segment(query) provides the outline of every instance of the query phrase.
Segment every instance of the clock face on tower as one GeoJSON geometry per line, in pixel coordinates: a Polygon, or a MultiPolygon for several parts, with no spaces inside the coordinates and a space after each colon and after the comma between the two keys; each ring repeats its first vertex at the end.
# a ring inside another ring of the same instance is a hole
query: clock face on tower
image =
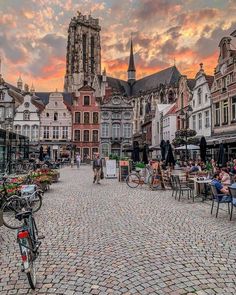
{"type": "Polygon", "coordinates": [[[220,71],[222,75],[224,75],[226,71],[227,67],[227,66],[228,65],[224,64],[220,67],[220,71]]]}

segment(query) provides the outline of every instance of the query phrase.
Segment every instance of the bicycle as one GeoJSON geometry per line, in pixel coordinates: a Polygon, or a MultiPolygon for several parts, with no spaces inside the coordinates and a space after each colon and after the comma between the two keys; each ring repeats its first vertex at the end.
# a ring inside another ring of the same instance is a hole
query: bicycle
{"type": "Polygon", "coordinates": [[[148,184],[151,189],[156,189],[160,186],[161,182],[161,177],[154,171],[148,166],[147,166],[141,171],[143,172],[131,172],[126,178],[126,184],[131,188],[135,188],[139,186],[139,185],[148,184]]]}
{"type": "Polygon", "coordinates": [[[38,237],[38,231],[35,220],[33,214],[32,209],[28,209],[28,211],[23,211],[16,214],[15,217],[17,219],[21,222],[23,221],[23,225],[18,229],[17,236],[17,240],[20,249],[22,262],[22,271],[26,273],[27,277],[30,286],[33,291],[36,287],[37,280],[36,276],[36,272],[35,261],[39,254],[39,248],[41,244],[40,240],[45,237],[38,237]]]}
{"type": "Polygon", "coordinates": [[[2,198],[2,203],[1,207],[2,211],[3,224],[7,227],[11,229],[17,229],[22,225],[17,223],[15,218],[14,218],[16,213],[20,212],[20,211],[23,207],[27,207],[32,208],[32,213],[36,212],[41,208],[42,204],[42,197],[44,193],[42,190],[38,189],[36,185],[28,185],[22,188],[18,195],[8,196],[7,190],[5,184],[7,180],[7,179],[6,175],[3,179],[3,182],[4,194],[2,198]]]}

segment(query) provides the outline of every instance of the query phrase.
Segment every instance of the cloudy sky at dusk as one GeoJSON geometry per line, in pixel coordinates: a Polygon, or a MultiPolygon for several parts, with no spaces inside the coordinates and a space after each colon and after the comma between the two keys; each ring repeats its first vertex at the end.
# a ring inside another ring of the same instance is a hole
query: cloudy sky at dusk
{"type": "MultiPolygon", "coordinates": [[[[205,70],[208,74],[212,74],[218,58],[218,45],[221,38],[229,34],[236,29],[236,0],[108,0],[30,0],[0,0],[0,52],[2,59],[2,72],[5,80],[15,85],[20,73],[23,81],[29,84],[33,82],[37,91],[47,91],[62,90],[65,71],[65,63],[67,36],[67,29],[71,18],[76,15],[77,9],[84,14],[91,12],[92,16],[100,18],[102,51],[102,67],[106,67],[107,75],[126,79],[126,75],[129,52],[130,33],[133,32],[133,37],[137,79],[172,65],[176,59],[176,65],[182,74],[186,74],[190,77],[194,76],[199,68],[199,63],[203,61],[205,70]]],[[[236,48],[236,37],[233,42],[236,48]]]]}

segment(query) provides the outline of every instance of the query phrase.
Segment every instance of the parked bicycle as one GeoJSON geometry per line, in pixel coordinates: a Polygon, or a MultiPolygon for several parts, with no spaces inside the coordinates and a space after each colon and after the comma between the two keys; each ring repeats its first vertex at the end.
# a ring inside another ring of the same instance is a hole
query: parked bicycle
{"type": "Polygon", "coordinates": [[[126,178],[126,184],[131,188],[135,188],[141,185],[147,184],[150,188],[151,189],[155,190],[156,189],[161,185],[161,176],[154,170],[153,170],[148,166],[139,171],[133,172],[131,172],[126,178]]]}
{"type": "Polygon", "coordinates": [[[38,237],[38,231],[35,220],[33,214],[32,209],[29,208],[27,211],[23,211],[16,214],[15,217],[21,224],[23,222],[22,226],[18,229],[17,236],[17,240],[20,249],[22,262],[22,271],[26,273],[29,284],[32,289],[35,289],[37,281],[36,274],[36,270],[35,261],[39,254],[39,248],[42,243],[38,240],[44,237],[38,237]]]}

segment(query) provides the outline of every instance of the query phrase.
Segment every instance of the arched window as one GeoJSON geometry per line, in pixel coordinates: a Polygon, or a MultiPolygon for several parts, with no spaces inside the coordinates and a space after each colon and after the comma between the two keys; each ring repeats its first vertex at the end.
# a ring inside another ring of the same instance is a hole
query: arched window
{"type": "Polygon", "coordinates": [[[58,113],[56,111],[54,114],[54,121],[58,121],[58,113]]]}
{"type": "Polygon", "coordinates": [[[202,91],[200,87],[198,90],[198,104],[200,105],[202,102],[202,91]]]}
{"type": "Polygon", "coordinates": [[[94,66],[95,62],[94,57],[95,53],[94,55],[94,36],[92,36],[91,39],[91,72],[94,73],[94,66]]]}
{"type": "Polygon", "coordinates": [[[26,121],[30,120],[30,112],[27,110],[25,110],[23,114],[23,120],[26,121]]]}
{"type": "Polygon", "coordinates": [[[109,155],[109,145],[107,144],[102,144],[101,149],[101,153],[103,157],[108,157],[109,155]]]}
{"type": "Polygon", "coordinates": [[[140,104],[140,116],[144,115],[143,114],[143,101],[141,99],[140,104]]]}
{"type": "Polygon", "coordinates": [[[15,133],[20,134],[21,134],[21,126],[19,125],[15,125],[14,127],[15,133]]]}
{"type": "Polygon", "coordinates": [[[86,47],[87,39],[86,34],[83,34],[82,39],[83,55],[83,68],[85,72],[86,70],[86,63],[87,53],[86,51],[87,47],[86,49],[87,45],[86,47]]]}
{"type": "Polygon", "coordinates": [[[39,138],[39,129],[38,125],[33,125],[31,131],[31,140],[33,141],[37,141],[39,138]]]}
{"type": "Polygon", "coordinates": [[[162,104],[164,100],[164,95],[162,91],[160,94],[160,100],[162,104]]]}
{"type": "Polygon", "coordinates": [[[23,135],[27,137],[30,137],[30,126],[29,125],[25,125],[23,126],[22,135],[23,135]]]}
{"type": "Polygon", "coordinates": [[[222,57],[224,60],[227,56],[227,47],[225,42],[222,46],[222,57]]]}

